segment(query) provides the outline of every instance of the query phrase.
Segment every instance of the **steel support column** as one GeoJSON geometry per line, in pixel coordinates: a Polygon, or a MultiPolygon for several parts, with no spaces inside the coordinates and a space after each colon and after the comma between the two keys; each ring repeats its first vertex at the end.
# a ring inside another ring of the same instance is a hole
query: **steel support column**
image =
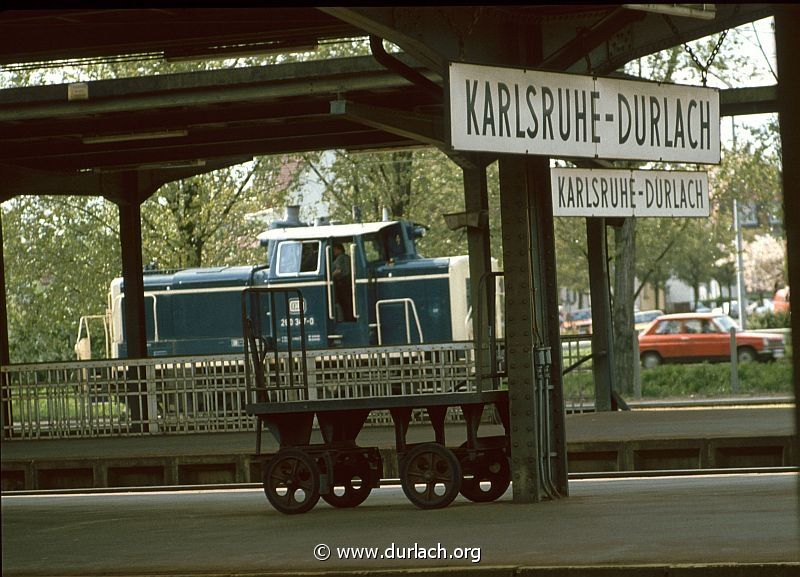
{"type": "Polygon", "coordinates": [[[538,501],[546,496],[566,495],[566,474],[560,344],[558,337],[558,316],[548,159],[541,157],[500,157],[501,209],[504,259],[506,274],[506,312],[507,358],[511,419],[511,445],[514,500],[518,502],[538,501]],[[536,377],[536,363],[542,360],[541,353],[549,346],[551,358],[540,378],[536,377]]]}
{"type": "Polygon", "coordinates": [[[563,370],[560,334],[559,295],[556,270],[555,237],[549,164],[549,158],[537,163],[528,163],[529,170],[533,168],[538,191],[534,198],[535,246],[539,249],[534,251],[535,261],[535,287],[539,287],[540,298],[535,299],[538,322],[541,329],[540,333],[551,352],[549,388],[544,391],[546,402],[543,412],[548,439],[547,453],[543,457],[552,490],[563,496],[568,496],[566,435],[565,424],[565,404],[563,390],[563,370]]]}
{"type": "Polygon", "coordinates": [[[144,290],[142,273],[143,269],[142,256],[140,204],[136,201],[118,203],[120,228],[121,252],[125,301],[124,310],[125,334],[128,358],[147,358],[145,317],[144,308],[144,290]]]}
{"type": "Polygon", "coordinates": [[[612,407],[612,334],[607,252],[605,238],[605,218],[587,218],[586,222],[592,321],[592,363],[595,386],[595,411],[610,411],[612,407]]]}
{"type": "MultiPolygon", "coordinates": [[[[121,253],[123,276],[125,339],[127,346],[127,358],[147,358],[147,344],[145,319],[141,229],[141,198],[147,198],[139,193],[138,178],[134,173],[124,180],[121,198],[115,199],[119,210],[121,253]]],[[[148,407],[146,403],[134,402],[128,403],[128,409],[132,418],[134,429],[143,432],[147,432],[145,425],[149,419],[148,407]]],[[[128,390],[134,399],[139,398],[141,384],[146,381],[144,367],[129,369],[128,382],[128,390]]]]}
{"type": "Polygon", "coordinates": [[[493,279],[486,276],[491,270],[490,232],[488,226],[488,191],[485,162],[462,164],[465,201],[465,209],[467,213],[483,213],[487,215],[487,219],[479,218],[479,227],[467,226],[467,231],[470,277],[470,297],[472,312],[473,339],[482,344],[482,348],[478,352],[478,365],[481,375],[488,374],[490,365],[489,358],[486,353],[489,341],[488,326],[494,323],[495,316],[494,285],[493,279]]]}
{"type": "Polygon", "coordinates": [[[510,430],[513,490],[513,499],[517,502],[529,502],[538,501],[543,497],[542,482],[537,465],[540,453],[536,428],[537,405],[535,391],[533,298],[534,294],[532,265],[530,207],[524,157],[500,157],[499,167],[504,266],[507,275],[506,290],[506,350],[510,405],[510,430]]]}
{"type": "MultiPolygon", "coordinates": [[[[787,240],[787,253],[789,282],[794,298],[794,310],[791,321],[793,342],[797,343],[800,332],[800,315],[797,310],[798,296],[800,289],[800,112],[797,107],[800,100],[800,69],[795,62],[800,51],[800,35],[796,34],[800,26],[800,8],[792,5],[778,5],[775,12],[776,52],[779,77],[778,92],[779,116],[781,140],[783,190],[785,228],[787,240]]],[[[800,352],[795,343],[793,357],[793,375],[795,398],[800,398],[800,352]]],[[[800,432],[800,403],[795,403],[796,419],[796,430],[800,432]]],[[[799,461],[795,455],[795,465],[799,461]]]]}
{"type": "Polygon", "coordinates": [[[2,219],[0,216],[0,366],[10,364],[10,357],[8,332],[7,311],[7,306],[5,285],[4,262],[4,241],[2,223],[2,219]]]}
{"type": "MultiPolygon", "coordinates": [[[[4,268],[4,253],[3,249],[4,241],[2,223],[2,217],[0,214],[0,367],[8,365],[10,361],[6,299],[6,294],[4,268]]],[[[0,385],[3,389],[1,393],[2,399],[2,404],[0,407],[0,430],[6,432],[6,423],[11,423],[10,402],[4,376],[0,381],[0,385]]]]}

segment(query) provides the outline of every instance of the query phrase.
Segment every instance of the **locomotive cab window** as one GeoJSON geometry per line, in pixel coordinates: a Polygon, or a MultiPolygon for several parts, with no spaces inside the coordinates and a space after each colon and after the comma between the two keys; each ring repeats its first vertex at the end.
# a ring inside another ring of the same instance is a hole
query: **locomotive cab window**
{"type": "Polygon", "coordinates": [[[375,233],[364,237],[364,249],[366,261],[371,264],[382,263],[386,261],[382,248],[381,242],[375,233]]]}
{"type": "Polygon", "coordinates": [[[311,275],[318,274],[320,269],[319,263],[320,247],[320,241],[315,240],[313,241],[286,241],[282,242],[278,245],[277,264],[277,274],[280,276],[303,275],[311,275]]]}

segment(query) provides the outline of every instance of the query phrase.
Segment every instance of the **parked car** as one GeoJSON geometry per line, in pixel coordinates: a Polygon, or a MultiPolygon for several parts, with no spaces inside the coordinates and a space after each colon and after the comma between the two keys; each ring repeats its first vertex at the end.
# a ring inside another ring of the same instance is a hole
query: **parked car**
{"type": "Polygon", "coordinates": [[[782,357],[785,353],[784,337],[779,334],[745,331],[741,331],[730,316],[718,313],[683,313],[660,316],[645,330],[639,336],[639,345],[640,357],[643,367],[650,368],[666,363],[678,362],[723,361],[730,359],[730,328],[736,327],[736,341],[737,357],[740,364],[757,360],[767,361],[782,357]]]}
{"type": "Polygon", "coordinates": [[[566,313],[566,320],[563,324],[564,332],[572,334],[587,334],[591,333],[592,327],[592,320],[591,309],[580,309],[566,313]]]}
{"type": "Polygon", "coordinates": [[[641,332],[643,330],[655,319],[664,314],[662,310],[657,310],[637,311],[634,312],[634,327],[637,332],[641,332]]]}

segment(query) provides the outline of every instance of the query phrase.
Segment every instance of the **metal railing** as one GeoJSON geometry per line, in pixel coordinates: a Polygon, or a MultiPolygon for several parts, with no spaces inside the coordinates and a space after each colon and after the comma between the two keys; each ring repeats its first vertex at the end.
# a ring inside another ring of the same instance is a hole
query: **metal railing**
{"type": "Polygon", "coordinates": [[[246,394],[243,361],[240,354],[186,358],[92,361],[3,366],[0,370],[2,381],[2,401],[5,412],[3,422],[3,439],[14,439],[121,436],[132,436],[150,434],[249,430],[252,426],[251,419],[245,414],[246,394]]]}
{"type": "MultiPolygon", "coordinates": [[[[254,399],[252,385],[248,393],[244,356],[235,354],[131,360],[113,360],[11,365],[0,367],[0,392],[4,409],[2,439],[81,438],[255,430],[255,421],[245,411],[246,404],[254,399]]],[[[290,392],[281,392],[289,383],[267,380],[266,387],[273,401],[307,399],[333,399],[349,397],[438,393],[476,390],[476,356],[472,342],[428,345],[406,345],[307,352],[308,372],[308,394],[294,386],[290,392]]],[[[562,337],[563,366],[567,367],[591,352],[590,343],[585,336],[566,336],[562,337]]],[[[374,411],[368,423],[377,425],[391,422],[389,415],[374,411]]],[[[284,352],[278,355],[279,363],[298,362],[284,352]]],[[[412,421],[421,423],[428,418],[423,411],[417,411],[412,421]]],[[[582,405],[592,399],[567,399],[567,405],[582,405]]],[[[503,358],[504,343],[497,340],[496,358],[503,358]]],[[[590,363],[584,363],[577,370],[590,370],[590,363]]],[[[453,410],[450,419],[458,419],[458,410],[453,410]]],[[[496,386],[507,387],[503,377],[496,386]]]]}
{"type": "Polygon", "coordinates": [[[566,369],[575,365],[575,370],[581,371],[591,371],[591,364],[584,360],[592,353],[591,342],[592,335],[574,334],[560,335],[562,359],[562,366],[566,369]]]}
{"type": "Polygon", "coordinates": [[[264,372],[264,385],[259,389],[256,385],[256,379],[251,379],[250,387],[257,396],[275,401],[283,401],[375,397],[399,395],[446,393],[476,390],[475,359],[474,348],[471,343],[444,343],[432,345],[404,345],[316,351],[307,351],[308,382],[291,385],[285,379],[286,370],[275,371],[271,365],[276,362],[283,366],[298,360],[287,353],[279,353],[277,359],[268,356],[264,372]]]}
{"type": "Polygon", "coordinates": [[[380,300],[375,303],[375,309],[378,344],[382,344],[382,328],[380,311],[382,306],[397,304],[402,304],[404,313],[406,339],[406,343],[411,343],[411,328],[409,310],[409,306],[412,313],[420,343],[424,342],[424,339],[419,318],[414,301],[410,298],[399,298],[395,299],[388,299],[380,300]]]}
{"type": "MultiPolygon", "coordinates": [[[[243,355],[208,356],[72,362],[1,366],[4,439],[81,438],[255,430],[255,420],[246,413],[245,406],[257,397],[254,383],[249,383],[243,355]]],[[[308,380],[300,388],[269,376],[286,371],[267,371],[264,386],[270,400],[333,399],[372,396],[442,393],[476,390],[474,346],[470,343],[447,343],[434,345],[410,345],[307,352],[308,380]]],[[[390,423],[389,415],[374,411],[370,424],[390,423]]],[[[278,363],[296,363],[298,351],[291,359],[288,352],[278,353],[278,363]]],[[[417,411],[414,422],[427,420],[423,411],[417,411]]],[[[459,418],[455,409],[450,419],[459,418]]]]}

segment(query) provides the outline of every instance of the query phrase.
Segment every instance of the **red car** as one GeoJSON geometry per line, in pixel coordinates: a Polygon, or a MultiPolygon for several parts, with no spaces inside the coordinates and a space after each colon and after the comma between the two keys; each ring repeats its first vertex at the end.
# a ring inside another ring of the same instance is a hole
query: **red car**
{"type": "Polygon", "coordinates": [[[728,315],[717,313],[685,313],[659,316],[639,336],[639,347],[640,357],[643,367],[650,368],[669,362],[730,361],[730,328],[736,327],[736,345],[739,363],[745,363],[757,360],[766,361],[782,357],[785,353],[783,337],[779,334],[742,331],[728,315]]]}

